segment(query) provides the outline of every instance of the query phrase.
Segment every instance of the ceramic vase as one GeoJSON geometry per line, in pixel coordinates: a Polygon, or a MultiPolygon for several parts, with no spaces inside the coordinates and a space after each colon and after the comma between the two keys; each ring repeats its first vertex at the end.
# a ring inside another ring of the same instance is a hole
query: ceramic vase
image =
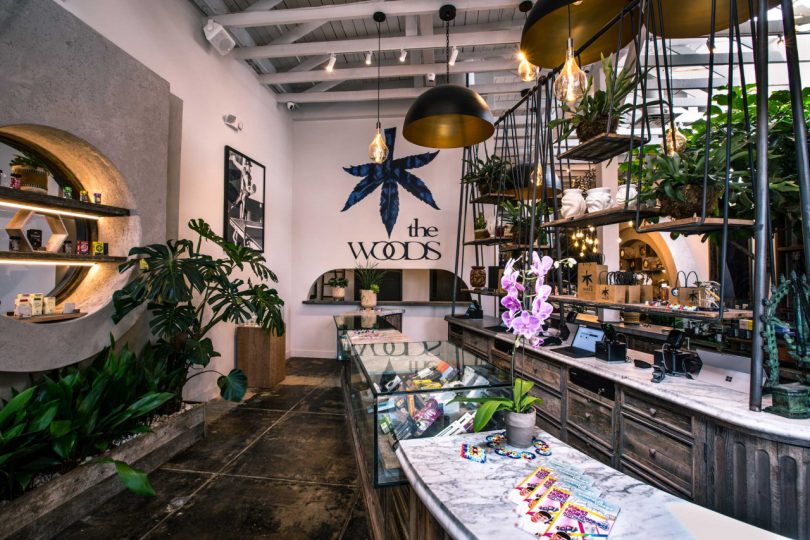
{"type": "Polygon", "coordinates": [[[516,448],[527,448],[531,446],[535,423],[535,412],[532,410],[525,413],[508,412],[506,416],[506,437],[509,445],[516,448]]]}
{"type": "Polygon", "coordinates": [[[470,272],[470,286],[475,289],[483,288],[486,284],[487,280],[487,275],[485,266],[472,266],[470,272]]]}
{"type": "Polygon", "coordinates": [[[361,292],[361,307],[364,309],[372,309],[376,307],[377,303],[377,294],[373,290],[367,289],[362,289],[361,292]]]}
{"type": "Polygon", "coordinates": [[[332,296],[335,301],[343,301],[345,298],[345,288],[343,287],[333,287],[332,290],[332,296]]]}
{"type": "Polygon", "coordinates": [[[587,209],[589,213],[597,212],[609,208],[611,205],[611,188],[607,187],[596,187],[588,190],[587,194],[586,203],[587,209]]]}
{"type": "MultiPolygon", "coordinates": [[[[628,199],[626,198],[627,192],[626,186],[619,186],[617,192],[615,199],[615,206],[619,206],[623,207],[628,199]]],[[[629,205],[632,206],[636,205],[638,193],[636,185],[630,184],[629,205]]]]}
{"type": "Polygon", "coordinates": [[[586,202],[582,195],[582,191],[577,188],[565,189],[561,202],[561,207],[560,211],[563,217],[568,218],[573,218],[578,217],[584,214],[586,210],[586,202]]]}

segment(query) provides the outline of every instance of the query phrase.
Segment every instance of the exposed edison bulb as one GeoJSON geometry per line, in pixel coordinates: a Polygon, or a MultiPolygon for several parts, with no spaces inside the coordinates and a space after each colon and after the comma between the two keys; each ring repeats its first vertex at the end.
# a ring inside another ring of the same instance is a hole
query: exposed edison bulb
{"type": "Polygon", "coordinates": [[[379,164],[385,161],[388,155],[389,150],[381,133],[379,124],[376,129],[376,133],[369,147],[369,158],[375,163],[379,164]]]}
{"type": "Polygon", "coordinates": [[[554,93],[558,100],[566,103],[570,108],[579,103],[584,96],[585,88],[587,84],[587,78],[584,72],[580,68],[574,55],[573,38],[568,38],[565,64],[555,80],[554,85],[554,93]]]}
{"type": "Polygon", "coordinates": [[[687,138],[680,131],[676,125],[673,132],[672,128],[667,130],[665,137],[665,145],[662,141],[662,148],[664,148],[668,156],[673,156],[682,152],[686,148],[687,138]]]}
{"type": "Polygon", "coordinates": [[[518,72],[520,79],[524,82],[531,82],[535,80],[537,72],[537,67],[530,63],[527,59],[524,53],[521,51],[517,54],[520,61],[518,68],[518,72]]]}

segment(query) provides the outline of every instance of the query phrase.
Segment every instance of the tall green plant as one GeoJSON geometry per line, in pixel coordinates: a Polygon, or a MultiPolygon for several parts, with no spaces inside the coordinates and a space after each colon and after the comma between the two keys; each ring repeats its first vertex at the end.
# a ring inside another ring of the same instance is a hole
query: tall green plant
{"type": "Polygon", "coordinates": [[[485,160],[479,158],[472,160],[464,160],[466,172],[462,179],[462,183],[475,184],[480,193],[484,194],[502,189],[510,189],[515,187],[510,175],[511,163],[501,157],[496,155],[491,155],[485,160]]]}
{"type": "MultiPolygon", "coordinates": [[[[164,243],[130,249],[130,260],[120,266],[119,271],[136,270],[133,280],[113,295],[114,310],[113,319],[116,323],[144,303],[150,314],[150,328],[157,339],[153,353],[164,362],[171,372],[185,374],[178,378],[172,391],[179,395],[186,380],[185,375],[191,367],[202,368],[193,376],[216,371],[206,369],[212,358],[220,356],[207,334],[221,322],[242,323],[254,317],[261,328],[283,336],[284,330],[282,307],[284,303],[275,289],[267,286],[266,281],[277,282],[277,277],[267,266],[262,254],[249,248],[229,242],[214,232],[204,220],[191,220],[188,227],[198,235],[195,242],[187,239],[171,240],[164,243]],[[202,252],[203,242],[211,242],[223,252],[218,258],[202,252]],[[252,275],[247,280],[237,277],[241,272],[252,275]]],[[[240,369],[233,369],[226,375],[220,373],[217,382],[223,399],[240,402],[246,390],[246,377],[240,369]]]]}
{"type": "Polygon", "coordinates": [[[376,263],[367,262],[365,266],[358,265],[355,269],[355,280],[361,290],[373,290],[378,293],[380,285],[387,271],[378,269],[376,263]]]}

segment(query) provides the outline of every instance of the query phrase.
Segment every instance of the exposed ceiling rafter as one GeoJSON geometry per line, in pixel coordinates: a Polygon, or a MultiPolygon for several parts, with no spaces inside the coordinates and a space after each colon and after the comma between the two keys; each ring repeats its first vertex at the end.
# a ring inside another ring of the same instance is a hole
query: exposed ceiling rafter
{"type": "MultiPolygon", "coordinates": [[[[377,99],[377,89],[372,90],[361,90],[313,93],[306,92],[302,93],[287,93],[278,95],[278,101],[283,102],[293,102],[298,104],[315,103],[373,101],[377,99]]],[[[475,91],[482,95],[495,94],[517,94],[526,89],[530,88],[530,83],[517,83],[482,85],[473,86],[475,91]]],[[[383,89],[380,93],[380,100],[407,99],[415,99],[425,90],[421,88],[396,88],[392,89],[383,89]]]]}

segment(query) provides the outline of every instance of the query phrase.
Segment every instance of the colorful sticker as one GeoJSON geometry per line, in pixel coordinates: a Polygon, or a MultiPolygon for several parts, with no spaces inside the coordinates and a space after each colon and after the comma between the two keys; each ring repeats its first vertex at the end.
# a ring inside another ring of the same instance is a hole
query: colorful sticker
{"type": "Polygon", "coordinates": [[[470,445],[462,442],[460,455],[464,458],[475,462],[482,463],[486,463],[486,453],[484,449],[478,446],[470,445]]]}

